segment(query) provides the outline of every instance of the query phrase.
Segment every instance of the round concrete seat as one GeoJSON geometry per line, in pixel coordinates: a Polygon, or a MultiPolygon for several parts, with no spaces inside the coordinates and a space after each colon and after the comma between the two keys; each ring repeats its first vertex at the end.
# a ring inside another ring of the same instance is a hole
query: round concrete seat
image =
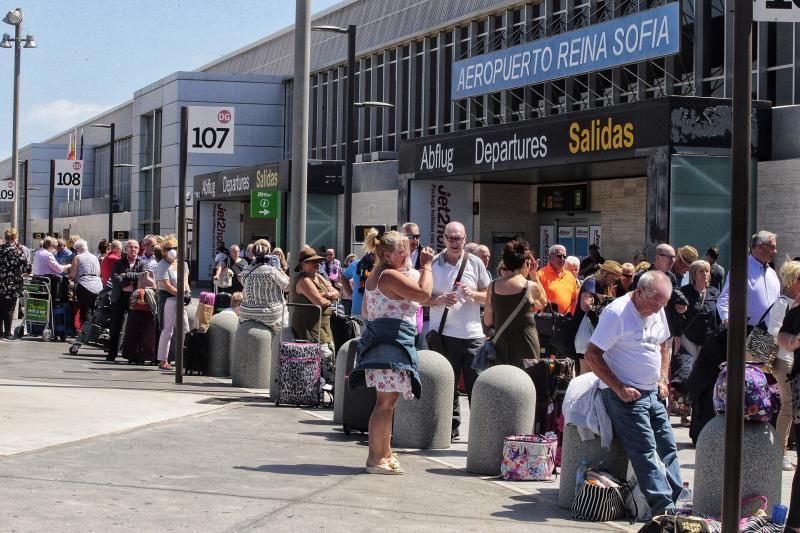
{"type": "Polygon", "coordinates": [[[208,349],[208,358],[207,375],[215,377],[226,377],[231,375],[231,355],[234,349],[234,342],[239,323],[238,316],[229,312],[225,312],[212,316],[207,333],[208,349]]]}
{"type": "Polygon", "coordinates": [[[402,399],[398,402],[395,410],[392,440],[393,445],[398,447],[428,449],[445,449],[450,447],[452,420],[452,392],[454,385],[454,377],[451,365],[443,355],[429,350],[420,350],[419,355],[421,385],[422,393],[419,399],[407,401],[402,399]]]}
{"type": "Polygon", "coordinates": [[[338,424],[342,423],[343,409],[344,405],[343,398],[343,391],[346,384],[345,379],[348,370],[346,367],[348,353],[351,343],[358,343],[359,338],[355,338],[344,343],[340,348],[336,356],[335,365],[334,400],[334,416],[333,421],[338,424]],[[339,399],[337,402],[337,394],[339,399]]]}
{"type": "Polygon", "coordinates": [[[499,475],[505,436],[516,434],[529,434],[533,428],[536,398],[535,388],[529,376],[520,368],[509,365],[499,365],[490,368],[480,374],[473,387],[470,413],[469,434],[466,471],[483,475],[499,475]]]}
{"type": "MultiPolygon", "coordinates": [[[[256,321],[250,320],[240,323],[235,334],[234,348],[231,360],[231,373],[233,386],[242,388],[265,389],[269,388],[274,335],[266,325],[256,321]]],[[[278,359],[276,353],[274,359],[278,359]]]]}
{"type": "MultiPolygon", "coordinates": [[[[765,422],[744,422],[742,450],[742,499],[758,495],[766,496],[770,509],[773,504],[781,503],[782,457],[782,447],[771,425],[765,422]]],[[[725,430],[725,414],[715,417],[705,425],[698,437],[695,455],[696,459],[693,494],[693,513],[716,517],[721,514],[723,483],[725,430]]],[[[743,515],[752,513],[754,509],[742,508],[743,515]]]]}
{"type": "Polygon", "coordinates": [[[575,484],[577,471],[582,461],[586,459],[593,465],[603,464],[602,468],[607,471],[618,479],[626,479],[629,458],[617,440],[613,439],[609,451],[601,447],[599,436],[594,439],[583,441],[580,436],[577,427],[572,424],[566,424],[564,430],[562,445],[562,450],[558,505],[563,508],[571,509],[575,494],[575,484]]]}

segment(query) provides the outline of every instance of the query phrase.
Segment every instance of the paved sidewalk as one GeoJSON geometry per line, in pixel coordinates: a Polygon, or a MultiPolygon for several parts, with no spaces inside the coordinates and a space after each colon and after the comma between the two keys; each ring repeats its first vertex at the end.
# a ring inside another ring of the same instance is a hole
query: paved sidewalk
{"type": "MultiPolygon", "coordinates": [[[[575,521],[556,505],[558,483],[508,483],[465,474],[466,442],[460,442],[447,451],[400,451],[406,475],[391,477],[363,474],[367,439],[358,435],[347,437],[331,421],[332,411],[274,407],[262,393],[241,390],[209,377],[187,376],[183,385],[174,385],[173,375],[156,369],[102,361],[102,353],[82,348],[80,356],[67,355],[67,344],[23,341],[0,344],[0,403],[0,531],[376,531],[636,531],[625,523],[588,523],[575,521]]],[[[695,452],[684,447],[680,454],[686,477],[692,479],[695,452]]],[[[687,441],[686,430],[678,429],[678,440],[687,441]]]]}

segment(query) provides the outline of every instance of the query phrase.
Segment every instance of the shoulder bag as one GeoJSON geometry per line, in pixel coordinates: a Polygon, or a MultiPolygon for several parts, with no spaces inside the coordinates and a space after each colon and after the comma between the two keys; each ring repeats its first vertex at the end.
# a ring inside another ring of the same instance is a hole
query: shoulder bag
{"type": "Polygon", "coordinates": [[[557,304],[548,301],[544,309],[534,315],[537,332],[539,336],[542,347],[545,348],[545,355],[553,354],[562,357],[574,356],[574,350],[573,345],[577,327],[570,313],[559,314],[557,304]]]}
{"type": "Polygon", "coordinates": [[[765,364],[770,370],[780,349],[775,338],[768,331],[765,319],[771,310],[774,304],[763,313],[758,323],[747,336],[746,343],[746,355],[747,359],[757,361],[765,364]]]}
{"type": "Polygon", "coordinates": [[[528,301],[528,296],[530,288],[530,282],[526,281],[523,296],[517,306],[491,338],[486,340],[477,351],[470,368],[480,372],[484,370],[490,366],[496,359],[496,351],[495,344],[504,331],[525,305],[528,301]]]}
{"type": "MultiPolygon", "coordinates": [[[[426,336],[426,339],[429,349],[444,355],[444,348],[442,338],[444,328],[449,311],[449,308],[445,307],[442,316],[438,330],[430,330],[426,336]]],[[[462,255],[462,262],[454,282],[452,290],[455,290],[463,275],[464,270],[469,257],[469,253],[465,252],[462,255]]],[[[434,260],[434,261],[438,259],[438,255],[434,260]]]]}

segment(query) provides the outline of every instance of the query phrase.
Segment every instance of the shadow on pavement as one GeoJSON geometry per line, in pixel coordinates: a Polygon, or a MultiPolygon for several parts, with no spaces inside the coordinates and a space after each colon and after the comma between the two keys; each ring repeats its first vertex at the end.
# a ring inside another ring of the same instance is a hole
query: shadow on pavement
{"type": "Polygon", "coordinates": [[[514,496],[510,499],[521,503],[512,504],[504,506],[505,511],[499,511],[491,514],[492,517],[501,518],[505,518],[517,521],[530,522],[545,522],[550,519],[571,519],[571,513],[567,510],[559,508],[556,503],[558,492],[558,488],[554,489],[538,489],[540,494],[536,495],[514,496]]]}
{"type": "Polygon", "coordinates": [[[348,436],[344,434],[341,428],[332,431],[324,432],[308,432],[298,433],[301,435],[313,436],[318,437],[322,437],[331,442],[353,442],[364,446],[368,445],[368,435],[355,432],[348,436]]]}
{"type": "Polygon", "coordinates": [[[424,471],[431,474],[448,476],[455,477],[477,477],[472,474],[467,473],[464,469],[444,468],[431,468],[424,471]]]}
{"type": "Polygon", "coordinates": [[[278,464],[274,465],[262,465],[257,467],[239,466],[232,467],[238,470],[290,475],[296,475],[320,477],[329,476],[345,476],[356,475],[364,472],[364,467],[350,467],[338,465],[302,464],[284,465],[286,464],[278,464]]]}

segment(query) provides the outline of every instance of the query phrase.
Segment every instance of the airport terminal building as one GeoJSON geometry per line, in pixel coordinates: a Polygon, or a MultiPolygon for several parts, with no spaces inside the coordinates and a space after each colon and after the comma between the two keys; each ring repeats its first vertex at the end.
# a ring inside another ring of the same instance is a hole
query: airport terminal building
{"type": "MultiPolygon", "coordinates": [[[[572,254],[585,255],[589,243],[598,242],[605,256],[629,261],[635,251],[651,252],[657,243],[691,244],[701,250],[718,243],[726,258],[728,240],[733,35],[728,0],[547,0],[540,2],[485,0],[348,0],[313,17],[312,25],[357,26],[355,102],[385,101],[394,107],[356,110],[352,236],[356,244],[365,225],[393,226],[411,219],[419,224],[426,242],[438,245],[446,221],[464,221],[470,239],[499,247],[512,237],[525,237],[540,256],[548,245],[560,241],[572,254]]],[[[128,231],[131,237],[175,232],[178,202],[187,201],[192,219],[190,241],[199,279],[206,279],[216,241],[245,242],[264,235],[285,246],[291,182],[293,31],[290,27],[190,72],[177,72],[133,93],[132,99],[76,127],[85,129],[85,178],[79,195],[55,197],[55,232],[80,234],[94,242],[103,237],[111,193],[116,214],[114,229],[128,231]],[[190,155],[187,166],[190,195],[178,197],[179,113],[182,105],[222,105],[235,107],[236,125],[234,155],[190,155]],[[112,148],[117,162],[133,166],[116,168],[114,191],[109,191],[108,156],[112,148]],[[110,147],[107,130],[87,126],[99,122],[116,124],[116,142],[110,147]]],[[[753,225],[778,232],[780,249],[800,256],[800,230],[793,217],[800,178],[800,37],[796,23],[753,23],[753,225]]],[[[313,31],[311,41],[308,243],[341,249],[345,129],[347,36],[313,31]]],[[[66,156],[67,132],[20,149],[21,203],[18,224],[27,243],[47,226],[50,160],[66,156]]],[[[4,175],[10,175],[10,160],[0,162],[4,175]]],[[[0,216],[0,226],[10,224],[8,210],[0,216]]]]}

